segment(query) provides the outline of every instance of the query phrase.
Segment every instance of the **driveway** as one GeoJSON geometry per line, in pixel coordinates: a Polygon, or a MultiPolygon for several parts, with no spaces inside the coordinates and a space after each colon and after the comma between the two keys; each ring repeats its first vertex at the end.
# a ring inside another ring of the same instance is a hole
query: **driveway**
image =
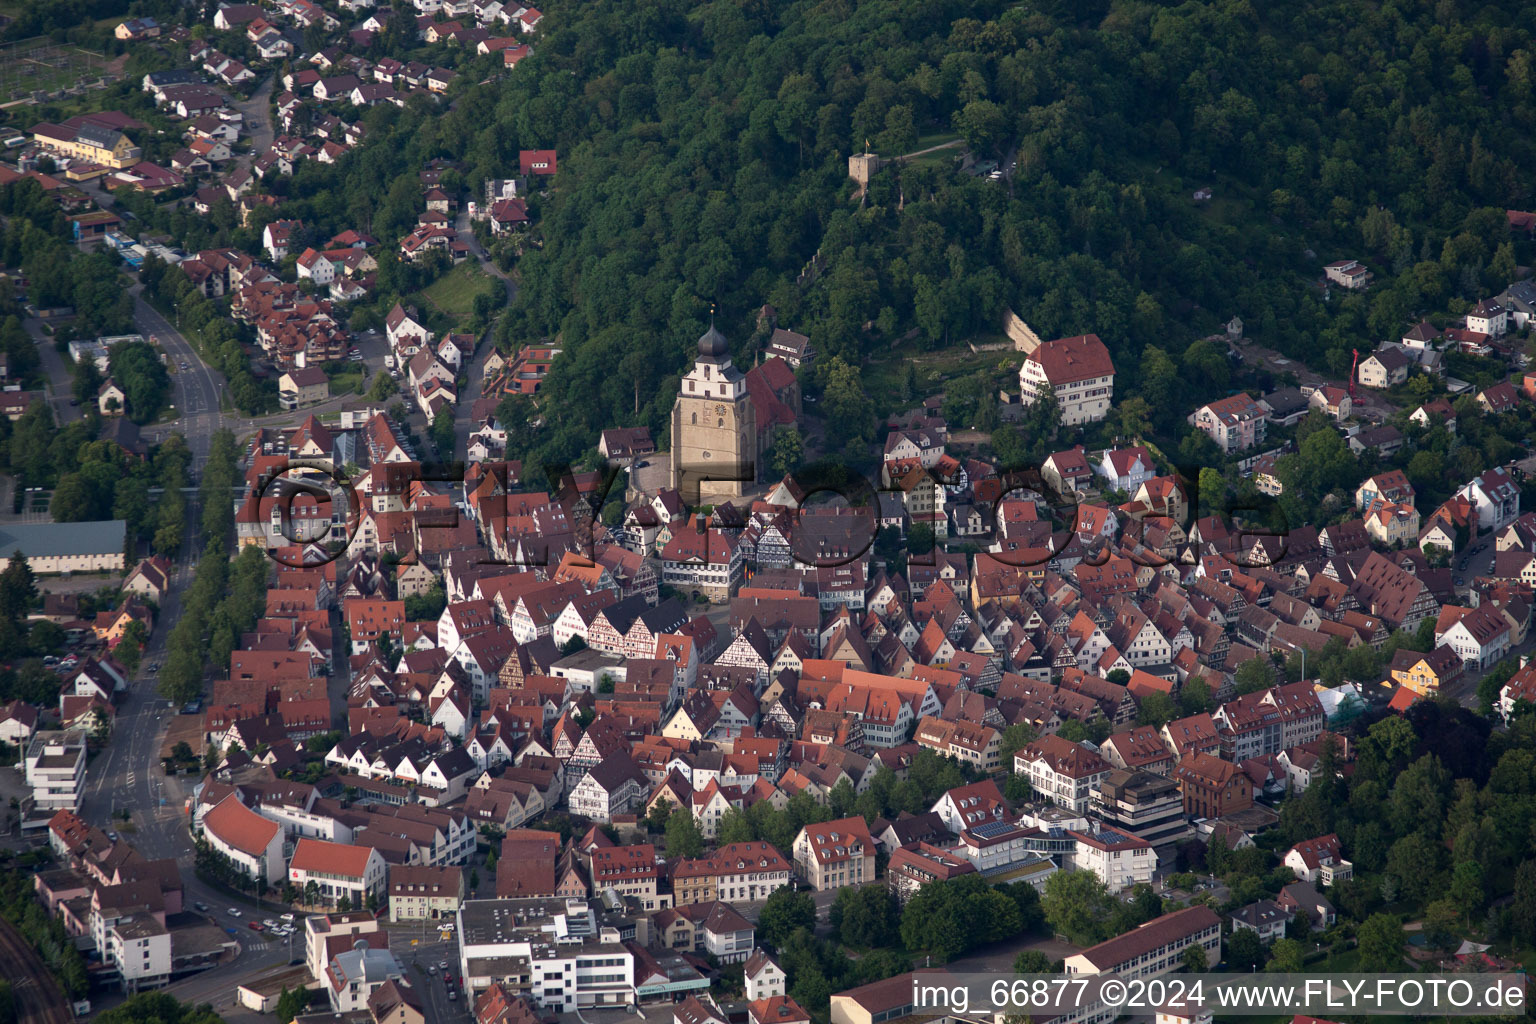
{"type": "Polygon", "coordinates": [[[43,332],[43,321],[36,318],[26,318],[24,322],[24,327],[38,349],[42,372],[46,378],[49,401],[53,408],[56,422],[62,425],[83,418],[83,409],[72,404],[72,376],[70,364],[55,346],[53,337],[43,332]]]}

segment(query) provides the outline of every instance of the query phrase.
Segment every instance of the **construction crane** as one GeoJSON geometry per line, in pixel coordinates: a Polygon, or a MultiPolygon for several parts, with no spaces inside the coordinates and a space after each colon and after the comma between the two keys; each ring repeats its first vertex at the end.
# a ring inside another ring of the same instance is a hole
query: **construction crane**
{"type": "Polygon", "coordinates": [[[1347,389],[1349,395],[1352,401],[1356,398],[1356,374],[1359,358],[1359,354],[1358,349],[1352,349],[1353,359],[1347,389]]]}

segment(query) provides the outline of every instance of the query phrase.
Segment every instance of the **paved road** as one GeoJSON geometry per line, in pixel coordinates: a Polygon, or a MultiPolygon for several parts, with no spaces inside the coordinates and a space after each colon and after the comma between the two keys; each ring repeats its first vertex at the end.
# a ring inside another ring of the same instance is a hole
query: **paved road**
{"type": "MultiPolygon", "coordinates": [[[[455,457],[466,458],[468,437],[479,426],[472,421],[471,412],[473,405],[481,397],[485,362],[493,347],[490,337],[495,324],[495,320],[481,336],[466,372],[467,384],[455,410],[455,457]]],[[[502,281],[506,294],[506,302],[509,307],[517,295],[517,284],[493,262],[474,234],[469,218],[467,204],[461,204],[455,226],[460,238],[466,242],[482,271],[502,281]]]]}
{"type": "Polygon", "coordinates": [[[236,160],[238,166],[248,168],[253,164],[255,159],[270,147],[274,139],[274,130],[272,122],[270,101],[276,79],[275,74],[266,78],[248,100],[238,101],[232,105],[244,116],[243,128],[248,132],[251,147],[250,152],[239,156],[236,160]]]}
{"type": "Polygon", "coordinates": [[[220,405],[227,386],[223,375],[206,365],[187,339],[141,296],[141,285],[135,284],[130,290],[134,293],[136,327],[147,337],[152,335],[166,353],[176,371],[172,374],[174,402],[179,418],[173,427],[185,435],[193,455],[193,469],[200,469],[207,458],[213,433],[222,426],[237,426],[227,422],[220,405]]]}

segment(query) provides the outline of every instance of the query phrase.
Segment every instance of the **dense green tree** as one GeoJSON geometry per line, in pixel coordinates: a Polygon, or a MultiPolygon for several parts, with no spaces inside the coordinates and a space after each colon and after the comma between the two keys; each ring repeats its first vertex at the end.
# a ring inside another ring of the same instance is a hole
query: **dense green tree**
{"type": "Polygon", "coordinates": [[[1235,972],[1251,972],[1264,963],[1264,949],[1257,932],[1248,928],[1235,928],[1227,941],[1225,953],[1225,959],[1230,969],[1235,972]]]}
{"type": "Polygon", "coordinates": [[[691,812],[683,808],[678,808],[672,812],[667,822],[665,832],[665,846],[668,857],[698,857],[702,851],[704,842],[700,829],[691,812]]]}
{"type": "Polygon", "coordinates": [[[781,947],[797,929],[814,929],[816,914],[815,904],[810,894],[797,892],[793,886],[782,886],[769,895],[758,918],[758,934],[762,942],[771,949],[781,947]]]}
{"type": "Polygon", "coordinates": [[[1103,882],[1092,871],[1056,872],[1047,879],[1042,901],[1045,921],[1055,933],[1067,936],[1072,943],[1088,945],[1105,938],[1106,920],[1114,902],[1103,882]]]}
{"type": "Polygon", "coordinates": [[[860,887],[847,887],[840,889],[829,911],[829,920],[834,936],[846,945],[858,948],[877,948],[893,944],[899,937],[899,914],[894,892],[884,884],[860,887]]]}
{"type": "Polygon", "coordinates": [[[1401,970],[1404,963],[1404,948],[1406,937],[1400,921],[1394,915],[1379,913],[1372,915],[1360,925],[1358,932],[1358,944],[1361,968],[1368,972],[1387,973],[1401,970]]]}
{"type": "Polygon", "coordinates": [[[1268,973],[1298,973],[1303,971],[1305,948],[1300,941],[1288,938],[1276,939],[1270,948],[1270,959],[1264,970],[1268,973]]]}

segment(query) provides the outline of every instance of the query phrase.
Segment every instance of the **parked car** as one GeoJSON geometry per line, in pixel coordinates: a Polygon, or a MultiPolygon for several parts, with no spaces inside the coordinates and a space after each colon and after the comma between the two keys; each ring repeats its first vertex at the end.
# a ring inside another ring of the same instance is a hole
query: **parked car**
{"type": "Polygon", "coordinates": [[[266,928],[276,931],[280,927],[275,919],[266,919],[262,922],[266,928]]]}
{"type": "Polygon", "coordinates": [[[292,912],[281,915],[280,921],[281,920],[286,923],[292,923],[297,919],[292,912]]]}
{"type": "Polygon", "coordinates": [[[248,928],[253,931],[260,933],[264,931],[264,927],[260,922],[252,921],[248,923],[248,928]]]}
{"type": "Polygon", "coordinates": [[[229,916],[236,918],[242,917],[242,912],[237,908],[230,907],[227,912],[229,916]]]}
{"type": "Polygon", "coordinates": [[[194,903],[194,907],[201,912],[207,912],[210,908],[204,903],[200,901],[194,903]]]}

